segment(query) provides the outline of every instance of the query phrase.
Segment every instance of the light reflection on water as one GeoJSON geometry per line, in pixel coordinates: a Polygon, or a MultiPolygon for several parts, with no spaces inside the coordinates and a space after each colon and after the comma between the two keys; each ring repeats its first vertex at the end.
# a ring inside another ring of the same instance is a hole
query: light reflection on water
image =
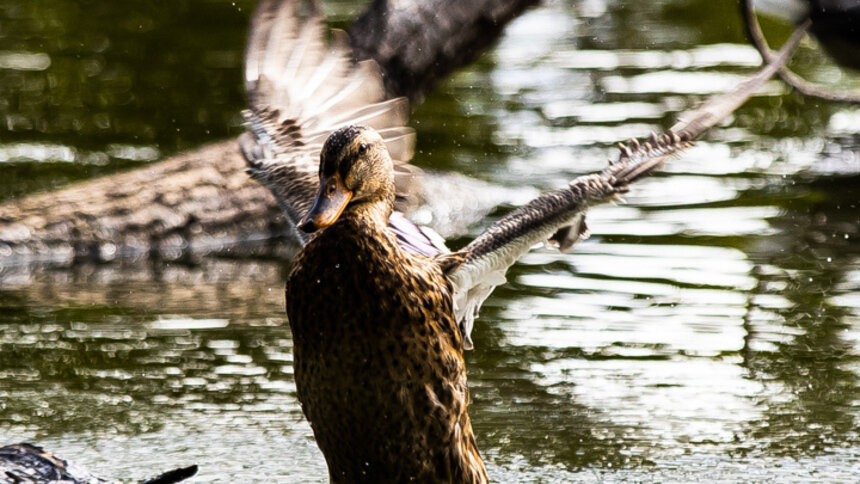
{"type": "MultiPolygon", "coordinates": [[[[701,481],[854,481],[860,461],[858,373],[860,369],[860,211],[856,189],[860,175],[856,109],[799,99],[771,83],[768,90],[660,174],[634,188],[623,204],[590,211],[592,237],[569,255],[541,249],[526,256],[488,302],[476,327],[476,350],[468,354],[475,429],[494,478],[500,482],[701,481]]],[[[284,260],[207,259],[159,263],[142,260],[61,270],[28,267],[4,268],[0,276],[0,436],[3,441],[33,440],[106,476],[141,479],[172,465],[199,463],[203,482],[325,482],[325,466],[299,410],[292,378],[290,333],[283,320],[284,260]]],[[[748,71],[755,60],[742,38],[696,16],[710,14],[736,25],[733,6],[660,2],[626,6],[599,2],[541,7],[517,20],[493,54],[447,84],[416,113],[420,165],[462,171],[505,186],[557,187],[578,174],[601,169],[617,141],[657,130],[699,100],[694,94],[723,89],[748,71]]],[[[123,130],[73,138],[50,129],[4,133],[0,154],[22,145],[68,147],[68,153],[103,153],[111,171],[125,160],[140,162],[200,139],[205,128],[223,136],[242,99],[233,99],[198,125],[159,131],[170,112],[133,111],[139,123],[152,123],[143,142],[132,142],[123,130]]],[[[200,59],[235,72],[240,44],[200,59]]],[[[29,173],[47,162],[83,163],[60,156],[13,162],[10,173],[29,173]]],[[[209,82],[213,98],[230,85],[229,76],[209,82]]],[[[214,2],[194,4],[239,22],[244,14],[230,17],[214,2]]],[[[341,20],[357,9],[348,3],[330,8],[341,20]]],[[[50,66],[10,76],[50,73],[59,65],[52,53],[50,66]]],[[[42,180],[76,176],[48,167],[42,180]]],[[[36,53],[33,47],[15,45],[0,51],[36,53]]],[[[3,194],[15,191],[13,175],[3,182],[3,194]]],[[[828,69],[801,65],[817,76],[828,69]]],[[[206,107],[206,100],[178,100],[206,107]]]]}

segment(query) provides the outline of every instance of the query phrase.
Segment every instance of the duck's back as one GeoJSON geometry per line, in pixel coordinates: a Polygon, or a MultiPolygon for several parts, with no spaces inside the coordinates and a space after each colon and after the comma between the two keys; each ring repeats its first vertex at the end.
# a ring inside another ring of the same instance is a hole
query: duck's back
{"type": "Polygon", "coordinates": [[[287,284],[287,312],[294,340],[296,382],[302,406],[327,461],[333,482],[486,482],[486,474],[477,450],[467,412],[468,394],[461,339],[454,320],[450,289],[437,264],[430,259],[406,254],[384,228],[379,230],[359,217],[345,217],[310,241],[295,263],[287,284]]]}

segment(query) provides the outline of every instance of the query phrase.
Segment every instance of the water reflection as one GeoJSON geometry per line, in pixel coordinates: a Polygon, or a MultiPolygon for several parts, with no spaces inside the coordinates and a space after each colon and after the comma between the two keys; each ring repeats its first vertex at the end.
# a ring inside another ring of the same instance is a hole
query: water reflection
{"type": "Polygon", "coordinates": [[[813,191],[817,188],[836,189],[834,198],[825,202],[797,203],[773,223],[780,226],[781,246],[778,250],[757,251],[752,256],[770,270],[758,271],[756,291],[750,296],[749,335],[748,347],[761,347],[757,340],[772,340],[772,345],[746,353],[744,364],[751,377],[764,382],[764,394],[770,397],[759,403],[764,409],[761,420],[752,422],[749,431],[756,443],[748,448],[778,455],[795,455],[798,448],[811,455],[827,454],[835,447],[855,447],[858,441],[857,418],[858,383],[856,342],[844,337],[853,327],[847,316],[852,309],[833,303],[833,297],[844,293],[844,279],[857,271],[857,244],[849,242],[857,229],[857,217],[839,209],[843,203],[850,205],[857,199],[849,190],[846,198],[839,196],[843,180],[832,180],[825,184],[820,180],[806,186],[813,191]],[[781,333],[778,338],[759,335],[775,329],[781,333]],[[779,295],[779,304],[767,303],[779,295]],[[777,321],[780,327],[774,328],[773,321],[777,321]]]}
{"type": "Polygon", "coordinates": [[[9,1],[0,6],[0,19],[4,19],[0,42],[0,161],[7,162],[2,171],[15,182],[0,184],[0,199],[131,167],[162,156],[238,133],[241,121],[236,108],[243,103],[239,68],[248,14],[253,2],[217,2],[183,1],[167,7],[146,2],[92,2],[84,4],[63,0],[41,1],[9,1]],[[60,167],[53,165],[61,160],[73,165],[60,167]],[[49,168],[39,167],[41,161],[51,161],[49,168]]]}
{"type": "MultiPolygon", "coordinates": [[[[855,480],[860,458],[857,424],[860,327],[860,213],[856,188],[860,174],[856,109],[805,100],[774,85],[653,179],[632,190],[625,205],[601,207],[589,213],[593,237],[568,255],[541,249],[526,256],[488,302],[476,327],[476,350],[468,355],[475,429],[492,474],[501,482],[696,481],[704,474],[715,480],[855,480]]],[[[265,246],[253,258],[213,257],[196,260],[130,260],[59,271],[46,267],[3,268],[0,272],[0,435],[6,440],[34,439],[102,474],[143,478],[166,461],[201,464],[201,482],[324,482],[324,464],[297,406],[291,372],[291,341],[283,316],[284,250],[265,246]]],[[[755,63],[735,20],[734,5],[718,2],[586,2],[547,5],[518,20],[494,52],[454,78],[417,110],[414,124],[419,131],[418,165],[467,173],[526,195],[602,167],[616,141],[668,126],[676,114],[698,103],[699,95],[735,81],[755,63]]],[[[25,19],[0,37],[0,106],[7,117],[0,144],[3,195],[134,166],[208,139],[236,133],[235,117],[242,104],[238,71],[247,3],[187,1],[166,7],[97,5],[90,20],[74,23],[83,14],[78,6],[56,1],[3,3],[1,17],[25,19]]],[[[813,51],[804,50],[803,73],[830,73],[813,51]]],[[[327,7],[341,22],[359,7],[347,1],[327,7]]],[[[496,217],[522,200],[506,198],[496,217]]]]}

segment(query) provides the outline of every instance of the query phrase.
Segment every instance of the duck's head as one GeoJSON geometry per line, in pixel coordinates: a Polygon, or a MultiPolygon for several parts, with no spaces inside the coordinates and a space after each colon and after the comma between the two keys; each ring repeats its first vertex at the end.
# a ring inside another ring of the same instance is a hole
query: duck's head
{"type": "Polygon", "coordinates": [[[320,154],[320,188],[311,208],[301,221],[298,228],[309,233],[334,224],[345,211],[354,210],[373,204],[380,204],[389,211],[394,202],[394,172],[393,163],[382,137],[374,129],[364,126],[351,125],[334,131],[326,140],[320,154]]]}

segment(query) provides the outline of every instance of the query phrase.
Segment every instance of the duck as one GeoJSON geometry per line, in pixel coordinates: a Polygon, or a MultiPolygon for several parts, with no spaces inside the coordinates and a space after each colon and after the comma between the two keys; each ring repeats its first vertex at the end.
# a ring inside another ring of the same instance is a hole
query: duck
{"type": "Polygon", "coordinates": [[[331,483],[411,482],[428,483],[486,483],[489,477],[469,415],[470,398],[464,352],[475,347],[471,332],[483,302],[505,279],[506,270],[531,248],[544,242],[567,251],[589,234],[584,215],[591,206],[619,200],[635,182],[647,177],[693,143],[694,139],[729,115],[781,68],[804,32],[795,33],[771,63],[738,85],[734,91],[716,97],[690,112],[663,134],[619,144],[619,152],[602,171],[577,177],[558,190],[546,192],[502,217],[464,247],[453,251],[433,232],[408,219],[400,210],[408,191],[415,132],[406,126],[409,109],[404,99],[384,99],[379,71],[372,62],[351,64],[347,46],[336,39],[326,49],[319,15],[292,2],[262,1],[253,15],[245,72],[249,109],[244,112],[248,131],[239,140],[250,175],[268,187],[291,222],[302,245],[288,272],[285,291],[285,310],[292,337],[294,375],[298,399],[325,460],[331,483]]]}
{"type": "MultiPolygon", "coordinates": [[[[91,476],[85,471],[36,445],[24,442],[0,447],[0,482],[12,484],[45,484],[52,483],[85,484],[108,484],[112,482],[91,476]]],[[[174,484],[185,480],[195,475],[198,469],[196,465],[172,470],[150,479],[141,482],[140,484],[174,484]]]]}
{"type": "Polygon", "coordinates": [[[484,483],[488,481],[467,410],[469,398],[463,354],[464,341],[454,316],[452,288],[436,258],[404,248],[388,225],[395,201],[394,166],[382,137],[370,127],[351,124],[332,133],[323,146],[320,166],[321,186],[312,206],[299,223],[299,229],[313,236],[295,260],[287,281],[286,310],[293,336],[296,385],[304,413],[312,425],[316,440],[329,465],[331,482],[441,482],[484,483]]]}
{"type": "Polygon", "coordinates": [[[326,137],[335,128],[354,120],[373,127],[382,135],[395,163],[396,197],[392,227],[404,227],[404,217],[420,220],[424,231],[419,237],[453,237],[462,235],[501,203],[533,196],[533,190],[495,185],[458,173],[420,169],[409,163],[415,148],[415,131],[406,125],[411,110],[406,97],[388,99],[382,73],[376,61],[366,60],[355,63],[348,35],[341,30],[325,31],[315,2],[260,0],[252,15],[245,55],[245,88],[250,108],[243,113],[251,130],[239,137],[239,148],[247,163],[247,173],[270,190],[288,222],[284,239],[302,245],[308,238],[294,229],[316,191],[319,148],[326,137]]]}

